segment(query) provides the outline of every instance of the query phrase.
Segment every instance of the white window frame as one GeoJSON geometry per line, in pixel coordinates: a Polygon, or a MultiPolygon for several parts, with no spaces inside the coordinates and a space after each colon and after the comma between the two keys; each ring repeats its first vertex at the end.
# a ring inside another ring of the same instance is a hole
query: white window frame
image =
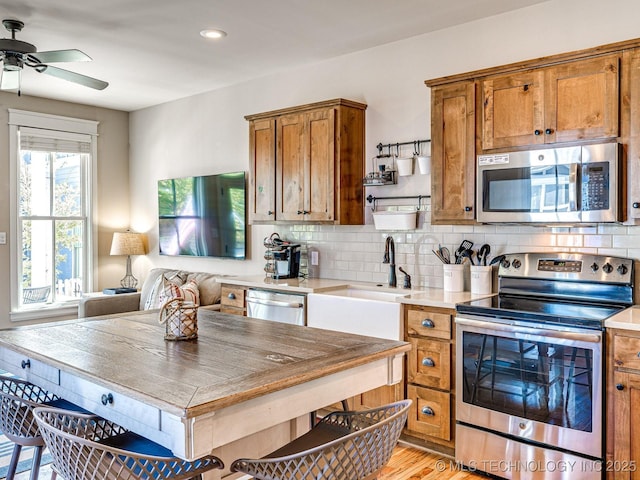
{"type": "Polygon", "coordinates": [[[87,224],[86,228],[87,242],[87,251],[84,255],[86,281],[86,285],[94,285],[94,265],[97,265],[97,229],[96,222],[97,202],[94,193],[97,189],[97,131],[99,122],[95,121],[13,109],[8,109],[9,117],[10,199],[10,225],[11,229],[10,240],[10,291],[11,309],[9,317],[11,322],[42,319],[53,319],[57,317],[68,317],[77,315],[77,300],[58,304],[46,304],[21,308],[19,299],[20,285],[18,277],[19,265],[18,259],[21,254],[20,233],[18,227],[19,190],[17,181],[18,177],[20,156],[19,131],[21,127],[59,132],[63,135],[73,134],[88,135],[91,139],[91,159],[87,167],[86,178],[87,224]]]}

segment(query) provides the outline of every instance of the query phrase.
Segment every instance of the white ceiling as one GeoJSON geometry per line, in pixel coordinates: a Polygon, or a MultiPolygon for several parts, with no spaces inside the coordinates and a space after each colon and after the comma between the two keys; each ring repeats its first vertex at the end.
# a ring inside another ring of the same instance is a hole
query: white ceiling
{"type": "MultiPolygon", "coordinates": [[[[15,38],[36,45],[40,51],[78,48],[93,58],[91,63],[55,64],[60,67],[107,81],[111,84],[104,91],[98,91],[26,69],[22,74],[22,94],[131,111],[212,90],[304,64],[312,63],[528,6],[546,0],[0,0],[0,19],[10,18],[24,21],[25,27],[15,38]],[[229,35],[218,41],[205,40],[198,33],[205,28],[220,28],[229,35]]],[[[9,38],[10,34],[1,26],[0,38],[9,38]]]]}

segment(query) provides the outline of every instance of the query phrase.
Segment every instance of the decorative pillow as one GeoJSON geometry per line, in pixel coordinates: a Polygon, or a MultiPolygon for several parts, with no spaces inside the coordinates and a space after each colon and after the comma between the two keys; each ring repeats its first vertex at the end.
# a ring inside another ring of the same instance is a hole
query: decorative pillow
{"type": "Polygon", "coordinates": [[[155,280],[144,305],[144,310],[155,309],[159,308],[167,299],[175,295],[171,293],[165,294],[164,292],[171,289],[173,287],[179,287],[183,285],[186,279],[182,276],[177,274],[173,274],[161,273],[155,280]],[[164,300],[161,298],[164,294],[164,300]]]}
{"type": "Polygon", "coordinates": [[[159,304],[157,308],[159,308],[167,301],[173,298],[181,298],[186,302],[191,302],[195,305],[199,305],[199,291],[197,282],[194,280],[190,280],[183,285],[178,285],[162,276],[162,282],[163,286],[159,294],[159,304]]]}

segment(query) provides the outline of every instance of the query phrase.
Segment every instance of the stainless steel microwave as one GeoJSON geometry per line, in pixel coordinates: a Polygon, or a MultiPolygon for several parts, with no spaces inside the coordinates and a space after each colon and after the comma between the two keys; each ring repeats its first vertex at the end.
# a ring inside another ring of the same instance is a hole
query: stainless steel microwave
{"type": "Polygon", "coordinates": [[[617,142],[591,145],[563,147],[477,156],[477,221],[484,223],[520,223],[565,224],[621,222],[620,188],[621,172],[621,147],[617,142]]]}

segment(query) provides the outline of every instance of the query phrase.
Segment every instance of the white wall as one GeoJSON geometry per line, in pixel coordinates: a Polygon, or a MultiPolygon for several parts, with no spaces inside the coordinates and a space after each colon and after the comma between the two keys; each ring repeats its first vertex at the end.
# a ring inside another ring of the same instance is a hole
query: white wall
{"type": "MultiPolygon", "coordinates": [[[[261,273],[264,265],[262,239],[275,230],[286,236],[315,243],[321,250],[321,275],[330,277],[378,281],[386,280],[386,269],[380,263],[385,233],[375,231],[371,225],[356,227],[284,227],[255,226],[251,228],[250,259],[246,261],[161,257],[157,253],[157,228],[156,183],[158,179],[248,169],[248,127],[244,115],[339,97],[367,103],[367,167],[376,153],[375,145],[430,138],[429,90],[423,83],[428,79],[640,37],[640,4],[635,0],[554,0],[539,5],[368,50],[132,113],[130,119],[130,169],[133,229],[149,233],[151,255],[136,260],[135,268],[141,271],[152,266],[176,266],[193,270],[221,271],[234,274],[261,273]]],[[[407,265],[416,285],[442,285],[440,267],[429,250],[439,242],[454,248],[464,238],[469,237],[478,245],[488,240],[496,253],[508,250],[575,249],[640,257],[640,251],[637,247],[640,231],[630,227],[607,227],[587,229],[542,229],[515,227],[430,227],[426,211],[420,230],[395,236],[399,253],[398,264],[407,265]]],[[[398,186],[368,188],[367,192],[378,196],[428,194],[429,176],[400,177],[398,186]]]]}

